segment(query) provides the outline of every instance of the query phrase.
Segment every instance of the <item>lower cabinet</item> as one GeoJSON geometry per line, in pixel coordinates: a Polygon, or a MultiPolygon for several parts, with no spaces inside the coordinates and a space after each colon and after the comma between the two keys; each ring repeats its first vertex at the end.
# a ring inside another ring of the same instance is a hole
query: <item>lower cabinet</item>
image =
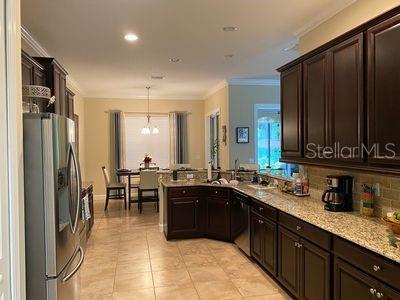
{"type": "Polygon", "coordinates": [[[208,196],[206,200],[206,235],[209,237],[222,240],[230,240],[230,202],[229,198],[224,198],[212,197],[208,196]]]}
{"type": "Polygon", "coordinates": [[[276,276],[277,268],[277,247],[276,243],[277,237],[277,224],[252,212],[251,217],[251,253],[252,257],[258,261],[261,265],[271,273],[276,276]]]}
{"type": "Polygon", "coordinates": [[[296,234],[280,226],[278,234],[278,279],[296,298],[301,299],[315,300],[330,299],[330,290],[331,278],[330,280],[331,264],[330,253],[300,237],[296,234]]]}
{"type": "Polygon", "coordinates": [[[187,197],[183,198],[172,198],[168,199],[169,203],[168,204],[168,238],[175,238],[194,237],[202,235],[202,227],[201,216],[202,201],[200,197],[187,197]]]}
{"type": "Polygon", "coordinates": [[[378,280],[366,274],[362,271],[339,258],[335,258],[334,277],[335,275],[334,298],[336,300],[374,300],[378,299],[393,300],[400,300],[400,294],[378,280]]]}

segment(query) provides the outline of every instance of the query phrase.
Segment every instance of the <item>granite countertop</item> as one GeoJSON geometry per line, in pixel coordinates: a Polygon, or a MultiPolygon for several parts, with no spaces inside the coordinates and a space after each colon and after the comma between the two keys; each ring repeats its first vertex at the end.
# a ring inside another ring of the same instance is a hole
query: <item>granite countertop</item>
{"type": "Polygon", "coordinates": [[[250,187],[250,184],[246,184],[242,183],[237,186],[223,185],[212,185],[202,181],[190,181],[183,180],[179,181],[163,181],[162,184],[167,187],[203,186],[230,187],[269,205],[298,218],[372,251],[396,262],[400,264],[400,249],[390,245],[388,238],[387,226],[377,218],[370,218],[364,217],[356,212],[333,212],[327,211],[323,208],[323,204],[319,201],[310,197],[301,198],[285,194],[275,189],[265,189],[261,190],[250,187]]]}

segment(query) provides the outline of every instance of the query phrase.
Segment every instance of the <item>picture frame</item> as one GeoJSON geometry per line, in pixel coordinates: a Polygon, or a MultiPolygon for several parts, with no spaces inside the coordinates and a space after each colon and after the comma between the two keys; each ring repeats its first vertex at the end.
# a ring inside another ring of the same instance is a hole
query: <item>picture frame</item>
{"type": "Polygon", "coordinates": [[[245,143],[249,143],[249,127],[237,127],[236,130],[236,142],[239,144],[245,143]]]}

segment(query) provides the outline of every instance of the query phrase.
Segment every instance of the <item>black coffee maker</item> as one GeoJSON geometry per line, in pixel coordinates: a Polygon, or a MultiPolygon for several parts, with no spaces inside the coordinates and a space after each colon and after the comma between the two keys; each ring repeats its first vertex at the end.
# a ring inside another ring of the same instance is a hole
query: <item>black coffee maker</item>
{"type": "Polygon", "coordinates": [[[352,211],[352,196],[353,178],[350,176],[344,176],[328,175],[326,179],[328,189],[323,193],[322,197],[322,201],[325,203],[324,208],[330,211],[352,211]]]}

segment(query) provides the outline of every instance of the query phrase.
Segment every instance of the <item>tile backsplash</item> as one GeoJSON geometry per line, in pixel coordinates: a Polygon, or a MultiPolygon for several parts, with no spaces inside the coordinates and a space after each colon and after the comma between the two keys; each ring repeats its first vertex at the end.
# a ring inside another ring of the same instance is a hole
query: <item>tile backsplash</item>
{"type": "Polygon", "coordinates": [[[379,175],[359,172],[335,169],[307,166],[302,166],[301,172],[309,178],[310,182],[310,188],[321,192],[326,189],[326,182],[325,180],[327,175],[349,175],[354,178],[353,199],[353,208],[358,211],[360,210],[361,188],[361,184],[366,184],[371,185],[376,183],[380,183],[380,196],[375,196],[375,216],[384,216],[389,211],[400,211],[400,178],[383,175],[379,175]]]}

